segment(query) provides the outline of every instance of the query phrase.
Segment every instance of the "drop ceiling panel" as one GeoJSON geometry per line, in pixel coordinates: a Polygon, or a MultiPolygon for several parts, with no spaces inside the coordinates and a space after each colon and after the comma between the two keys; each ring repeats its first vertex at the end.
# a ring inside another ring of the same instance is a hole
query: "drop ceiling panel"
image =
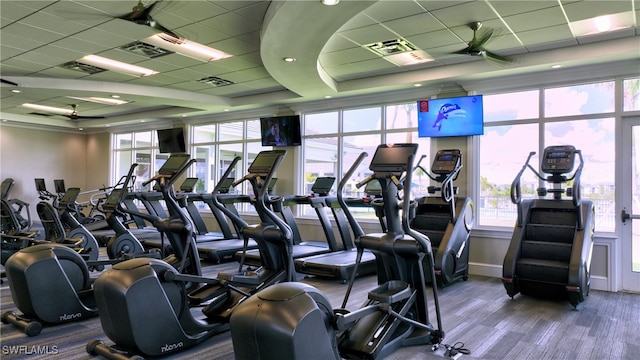
{"type": "Polygon", "coordinates": [[[412,1],[398,1],[391,7],[381,2],[376,3],[363,11],[364,14],[379,22],[387,22],[396,19],[404,18],[425,12],[418,4],[412,1]]]}
{"type": "Polygon", "coordinates": [[[397,38],[397,34],[394,33],[383,27],[379,25],[373,25],[364,27],[340,32],[341,35],[351,40],[360,45],[364,45],[375,42],[391,40],[392,39],[397,38]]]}
{"type": "Polygon", "coordinates": [[[432,11],[433,16],[444,23],[449,27],[462,26],[474,21],[485,21],[498,18],[497,16],[484,1],[476,1],[471,3],[467,3],[463,5],[456,5],[447,7],[432,11]]]}
{"type": "Polygon", "coordinates": [[[633,10],[630,1],[592,1],[586,1],[568,4],[564,6],[569,21],[577,21],[586,19],[596,17],[603,13],[612,14],[629,11],[633,10]]]}
{"type": "Polygon", "coordinates": [[[332,36],[327,42],[322,50],[323,54],[330,53],[336,51],[344,50],[356,47],[359,47],[354,42],[340,35],[332,36]]]}
{"type": "Polygon", "coordinates": [[[228,11],[222,7],[211,2],[203,1],[200,7],[187,6],[189,5],[185,2],[172,2],[163,7],[162,8],[160,3],[158,7],[159,10],[157,18],[162,19],[164,15],[169,14],[191,20],[191,22],[197,22],[212,17],[220,15],[228,11]]]}
{"type": "Polygon", "coordinates": [[[564,25],[558,25],[532,30],[519,32],[518,36],[527,47],[538,44],[549,42],[566,41],[567,38],[571,44],[576,45],[577,43],[573,37],[568,26],[564,25]]]}
{"type": "Polygon", "coordinates": [[[259,51],[256,51],[256,45],[247,41],[236,38],[227,38],[227,39],[219,41],[209,44],[209,46],[222,51],[231,55],[234,57],[238,56],[247,55],[251,53],[255,53],[259,54],[259,51]]]}
{"type": "Polygon", "coordinates": [[[348,49],[333,52],[320,56],[320,63],[324,66],[333,66],[368,60],[372,60],[380,57],[380,56],[367,49],[360,47],[348,49]]]}
{"type": "Polygon", "coordinates": [[[405,37],[445,29],[430,13],[421,13],[416,15],[390,21],[384,23],[384,25],[393,31],[405,37]]]}
{"type": "Polygon", "coordinates": [[[176,30],[180,36],[184,37],[189,40],[194,41],[206,45],[230,38],[229,34],[210,28],[201,23],[196,24],[190,25],[176,30]]]}
{"type": "Polygon", "coordinates": [[[540,10],[536,10],[525,14],[520,14],[504,17],[504,19],[516,33],[523,31],[525,31],[559,25],[566,24],[566,20],[560,7],[553,7],[540,10]]]}
{"type": "Polygon", "coordinates": [[[490,3],[498,12],[502,17],[525,13],[533,11],[547,8],[558,7],[558,0],[530,0],[528,1],[490,1],[490,3]]]}
{"type": "Polygon", "coordinates": [[[41,12],[37,12],[24,19],[23,23],[38,28],[58,34],[62,37],[72,35],[85,29],[86,25],[61,17],[41,12]]]}
{"type": "Polygon", "coordinates": [[[225,14],[204,20],[198,23],[206,27],[223,32],[232,36],[235,36],[249,32],[260,30],[261,24],[257,22],[248,22],[246,19],[239,15],[234,13],[225,13],[225,14]]]}

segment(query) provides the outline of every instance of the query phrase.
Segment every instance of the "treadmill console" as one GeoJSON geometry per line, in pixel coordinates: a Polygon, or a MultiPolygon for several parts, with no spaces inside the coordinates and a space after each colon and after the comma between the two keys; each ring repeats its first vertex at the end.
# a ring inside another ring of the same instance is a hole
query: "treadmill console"
{"type": "Polygon", "coordinates": [[[541,167],[541,171],[548,174],[563,174],[571,172],[574,166],[576,150],[574,146],[568,145],[561,146],[550,146],[544,149],[541,167]]]}
{"type": "Polygon", "coordinates": [[[432,164],[431,171],[435,174],[442,175],[446,175],[451,173],[455,170],[460,166],[462,160],[462,156],[460,150],[439,150],[436,154],[435,158],[432,164]]]}
{"type": "Polygon", "coordinates": [[[196,185],[199,180],[199,178],[195,177],[188,177],[190,178],[186,178],[180,186],[180,191],[183,192],[187,193],[194,192],[195,188],[196,185]]]}
{"type": "Polygon", "coordinates": [[[416,154],[418,146],[418,144],[412,143],[399,143],[397,144],[382,144],[378,146],[375,152],[369,168],[374,172],[384,172],[399,173],[407,171],[407,162],[410,156],[416,154]]]}

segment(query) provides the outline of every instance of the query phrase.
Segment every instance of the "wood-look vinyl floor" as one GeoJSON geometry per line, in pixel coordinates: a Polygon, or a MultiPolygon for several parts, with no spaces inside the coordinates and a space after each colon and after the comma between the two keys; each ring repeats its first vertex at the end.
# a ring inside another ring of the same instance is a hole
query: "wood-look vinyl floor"
{"type": "MultiPolygon", "coordinates": [[[[439,290],[439,300],[446,345],[460,343],[472,352],[459,358],[464,359],[573,359],[577,360],[628,359],[640,359],[640,294],[617,293],[593,291],[575,312],[569,303],[537,299],[518,295],[513,299],[508,297],[499,279],[476,276],[471,276],[469,280],[439,290]]],[[[85,350],[86,343],[97,338],[112,344],[102,331],[98,317],[83,321],[44,328],[40,335],[30,338],[10,325],[0,324],[0,359],[91,359],[85,350]]],[[[231,337],[229,332],[212,337],[200,345],[166,357],[173,359],[234,359],[231,337]]],[[[335,308],[340,306],[347,286],[336,281],[300,276],[300,281],[316,286],[326,294],[335,308]]],[[[400,349],[386,358],[392,360],[435,359],[442,358],[442,351],[432,352],[429,346],[417,346],[400,349]]],[[[367,291],[376,285],[375,277],[370,276],[358,279],[347,308],[356,309],[364,300],[367,291]]],[[[16,310],[6,280],[0,287],[1,311],[16,310]]],[[[212,276],[221,271],[236,271],[237,263],[204,266],[206,276],[212,276]]],[[[430,318],[436,324],[431,292],[429,288],[431,309],[430,318]]]]}

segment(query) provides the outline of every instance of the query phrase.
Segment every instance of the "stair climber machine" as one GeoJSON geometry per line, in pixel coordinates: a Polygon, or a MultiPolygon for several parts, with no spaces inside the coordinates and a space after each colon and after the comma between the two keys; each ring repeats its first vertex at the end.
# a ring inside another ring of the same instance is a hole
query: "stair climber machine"
{"type": "Polygon", "coordinates": [[[511,187],[511,198],[513,203],[517,205],[517,220],[510,244],[504,259],[502,281],[508,295],[513,298],[517,293],[547,298],[568,299],[575,310],[588,294],[590,285],[590,271],[595,223],[595,210],[592,202],[581,198],[580,187],[580,179],[583,167],[583,160],[581,151],[570,145],[550,146],[544,149],[539,173],[528,163],[536,152],[531,152],[524,165],[514,180],[511,187]],[[543,187],[538,189],[538,199],[522,199],[520,177],[528,167],[538,178],[553,185],[550,189],[543,187]],[[573,180],[571,187],[563,188],[563,184],[567,184],[573,180]],[[576,158],[580,160],[575,172],[576,158]],[[544,198],[551,193],[552,199],[544,198]]]}
{"type": "MultiPolygon", "coordinates": [[[[11,323],[30,336],[38,335],[43,328],[43,324],[52,325],[81,320],[99,315],[93,284],[95,279],[90,278],[89,269],[118,264],[122,260],[101,260],[85,261],[81,255],[71,247],[53,243],[31,246],[19,251],[8,259],[5,265],[5,269],[14,304],[24,314],[18,315],[11,311],[4,312],[1,317],[2,323],[11,323]]],[[[165,262],[169,263],[184,272],[200,274],[199,261],[193,261],[193,252],[185,243],[183,234],[168,231],[173,229],[177,220],[177,210],[181,209],[170,193],[170,182],[186,170],[190,164],[188,155],[171,157],[160,170],[157,178],[168,181],[163,193],[167,196],[166,201],[172,210],[173,217],[162,219],[149,217],[146,219],[160,229],[167,232],[167,236],[176,249],[176,253],[166,258],[165,262]]],[[[133,173],[133,166],[129,175],[133,173]]]]}
{"type": "Polygon", "coordinates": [[[458,188],[453,185],[462,167],[462,154],[459,150],[439,150],[436,154],[431,167],[431,172],[426,171],[419,163],[413,170],[419,169],[433,180],[440,184],[440,186],[428,186],[429,194],[441,193],[439,197],[433,196],[426,196],[417,200],[417,205],[414,216],[411,221],[411,227],[427,236],[431,241],[434,258],[434,267],[438,286],[443,287],[460,280],[468,280],[469,244],[470,233],[475,221],[472,201],[469,197],[461,198],[457,197],[458,188]]]}
{"type": "MultiPolygon", "coordinates": [[[[273,284],[294,279],[290,257],[292,239],[291,230],[264,204],[267,198],[266,185],[284,157],[285,151],[261,151],[249,167],[248,174],[235,183],[248,181],[257,195],[256,209],[266,221],[241,228],[243,238],[251,237],[258,243],[265,257],[265,265],[259,269],[235,273],[219,273],[217,278],[206,278],[201,275],[195,242],[187,215],[170,196],[167,202],[172,217],[157,225],[180,237],[184,243],[182,247],[188,251],[188,257],[181,259],[191,262],[191,271],[180,273],[175,267],[161,260],[140,258],[124,261],[106,271],[95,281],[94,290],[102,328],[115,345],[109,346],[99,340],[90,341],[86,347],[87,353],[113,359],[127,359],[132,353],[144,356],[168,355],[198,344],[214,335],[229,330],[229,318],[235,307],[256,292],[273,284]],[[197,307],[202,307],[203,319],[196,316],[197,307]]],[[[173,182],[173,177],[164,183],[165,188],[173,182]]],[[[163,184],[163,176],[153,178],[163,184]]],[[[235,166],[236,158],[225,174],[235,166]]]]}
{"type": "Polygon", "coordinates": [[[355,276],[352,277],[341,309],[332,310],[329,300],[314,287],[301,283],[278,284],[255,295],[240,305],[231,317],[231,332],[236,360],[253,359],[369,359],[384,358],[402,346],[429,345],[436,350],[444,337],[441,324],[436,286],[432,287],[438,327],[433,327],[429,320],[425,273],[430,273],[435,283],[434,271],[424,271],[424,262],[433,270],[433,261],[430,243],[427,237],[409,227],[409,219],[411,172],[417,144],[378,145],[370,166],[373,174],[358,184],[358,188],[374,178],[381,183],[388,230],[384,233],[365,234],[357,240],[358,251],[371,250],[386,271],[378,273],[378,286],[368,293],[368,298],[360,309],[351,312],[345,309],[355,276]],[[398,192],[404,186],[405,202],[399,201],[398,192]],[[404,184],[398,179],[406,172],[404,184]]]}

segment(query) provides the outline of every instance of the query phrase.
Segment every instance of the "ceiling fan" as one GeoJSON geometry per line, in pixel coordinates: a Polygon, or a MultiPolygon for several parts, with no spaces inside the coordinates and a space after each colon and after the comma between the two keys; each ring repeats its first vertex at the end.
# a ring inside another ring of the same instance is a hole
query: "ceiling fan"
{"type": "Polygon", "coordinates": [[[71,110],[72,110],[70,113],[66,114],[43,113],[31,113],[33,114],[43,116],[55,116],[57,115],[66,117],[70,119],[71,120],[75,120],[96,119],[105,119],[105,117],[103,116],[83,116],[79,115],[77,111],[78,105],[76,104],[70,104],[71,110]]]}
{"type": "Polygon", "coordinates": [[[473,30],[473,39],[469,42],[467,47],[461,50],[454,52],[454,54],[463,54],[473,56],[481,56],[486,59],[502,63],[507,63],[512,62],[511,58],[499,55],[487,50],[484,46],[494,35],[494,29],[486,27],[484,31],[479,31],[482,26],[482,22],[472,22],[467,25],[473,30]]]}
{"type": "Polygon", "coordinates": [[[137,5],[132,8],[132,11],[124,15],[116,17],[117,18],[133,22],[137,24],[142,25],[148,26],[158,30],[177,39],[180,39],[180,36],[158,23],[151,15],[151,13],[157,3],[161,1],[156,1],[147,6],[143,5],[142,0],[139,0],[137,5]]]}

